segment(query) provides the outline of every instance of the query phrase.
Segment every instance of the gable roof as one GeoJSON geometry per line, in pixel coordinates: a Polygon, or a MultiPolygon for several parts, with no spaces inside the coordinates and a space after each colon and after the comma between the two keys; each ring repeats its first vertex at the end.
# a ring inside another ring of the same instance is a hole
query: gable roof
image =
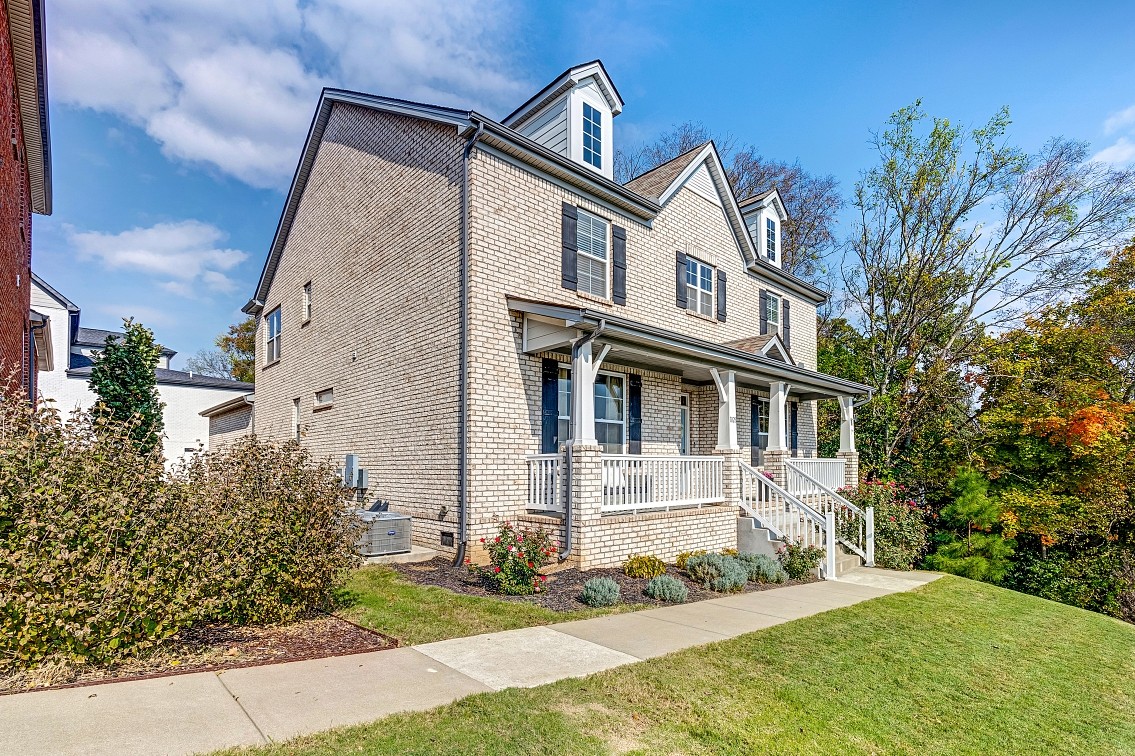
{"type": "Polygon", "coordinates": [[[545,106],[589,77],[595,77],[600,89],[610,108],[613,116],[618,115],[624,107],[624,103],[601,61],[598,59],[569,68],[512,112],[500,121],[503,125],[516,129],[535,115],[545,106]]]}
{"type": "Polygon", "coordinates": [[[33,282],[39,288],[46,294],[55,300],[61,306],[65,308],[72,313],[79,313],[81,309],[49,284],[33,271],[31,274],[33,282]]]}
{"type": "Polygon", "coordinates": [[[707,141],[652,169],[624,183],[624,186],[658,202],[660,198],[679,176],[698,156],[711,142],[707,141]]]}
{"type": "Polygon", "coordinates": [[[788,218],[783,199],[777,188],[774,187],[770,189],[739,202],[739,206],[744,213],[751,207],[764,207],[771,203],[776,210],[780,221],[783,222],[788,218]]]}
{"type": "Polygon", "coordinates": [[[743,351],[762,356],[769,356],[773,353],[778,353],[780,359],[791,365],[797,365],[779,334],[767,334],[748,337],[741,339],[725,342],[725,345],[743,351]]]}
{"type": "MultiPolygon", "coordinates": [[[[78,346],[100,347],[105,346],[107,338],[119,339],[123,334],[120,332],[101,329],[83,327],[79,327],[75,334],[73,343],[78,346]]],[[[172,358],[177,352],[163,346],[160,353],[164,356],[172,358]]]]}
{"type": "Polygon", "coordinates": [[[26,163],[30,180],[30,195],[32,210],[38,214],[50,215],[52,211],[51,166],[47,86],[46,36],[44,22],[44,0],[5,0],[9,31],[26,163]]]}

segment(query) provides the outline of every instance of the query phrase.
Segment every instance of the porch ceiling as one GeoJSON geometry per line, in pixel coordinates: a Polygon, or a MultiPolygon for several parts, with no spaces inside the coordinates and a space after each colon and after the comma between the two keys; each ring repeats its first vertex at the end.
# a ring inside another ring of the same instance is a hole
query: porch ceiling
{"type": "Polygon", "coordinates": [[[598,331],[593,343],[611,346],[604,363],[627,365],[677,375],[690,382],[705,383],[712,381],[711,369],[734,370],[739,385],[767,390],[770,382],[782,381],[791,385],[791,394],[795,399],[806,400],[868,395],[869,387],[789,364],[782,361],[589,310],[509,297],[508,308],[525,316],[525,350],[530,353],[570,348],[571,341],[584,333],[598,331]]]}

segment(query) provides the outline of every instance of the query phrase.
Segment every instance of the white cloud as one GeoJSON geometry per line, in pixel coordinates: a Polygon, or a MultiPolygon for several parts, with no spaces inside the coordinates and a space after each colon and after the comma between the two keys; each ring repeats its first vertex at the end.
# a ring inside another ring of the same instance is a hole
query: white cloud
{"type": "Polygon", "coordinates": [[[81,259],[95,259],[111,270],[144,273],[157,280],[162,289],[178,296],[193,297],[205,292],[231,293],[236,283],[225,274],[249,257],[243,250],[224,247],[222,243],[227,235],[215,226],[194,220],[171,223],[161,223],[145,228],[136,228],[116,233],[90,231],[78,232],[71,230],[68,235],[70,243],[81,259]]]}
{"type": "Polygon", "coordinates": [[[1115,143],[1095,154],[1092,159],[1096,161],[1107,163],[1115,166],[1123,166],[1135,161],[1135,142],[1125,137],[1120,137],[1115,143]]]}
{"type": "Polygon", "coordinates": [[[1107,118],[1104,123],[1104,134],[1111,134],[1120,129],[1128,126],[1135,125],[1135,104],[1123,110],[1116,112],[1107,118]]]}
{"type": "Polygon", "coordinates": [[[339,86],[446,105],[471,106],[492,112],[506,112],[521,101],[526,90],[512,73],[510,61],[517,46],[503,23],[514,17],[508,0],[243,0],[104,0],[57,0],[49,26],[53,100],[120,115],[143,128],[171,158],[210,165],[253,186],[282,188],[290,178],[321,86],[339,86]]]}

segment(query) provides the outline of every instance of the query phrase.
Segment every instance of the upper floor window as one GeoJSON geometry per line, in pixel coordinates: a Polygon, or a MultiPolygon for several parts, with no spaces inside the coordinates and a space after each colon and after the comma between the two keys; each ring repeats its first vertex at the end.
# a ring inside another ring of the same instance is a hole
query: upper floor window
{"type": "Polygon", "coordinates": [[[312,282],[308,281],[303,287],[302,302],[302,322],[306,323],[311,319],[312,311],[312,282]]]}
{"type": "Polygon", "coordinates": [[[687,258],[686,269],[687,297],[686,295],[687,309],[707,317],[713,317],[713,293],[714,271],[712,267],[692,258],[687,258]]]}
{"type": "Polygon", "coordinates": [[[577,291],[585,292],[594,296],[608,298],[607,278],[608,264],[608,223],[603,219],[579,209],[577,224],[577,291]]]}
{"type": "Polygon", "coordinates": [[[772,219],[766,219],[766,254],[769,260],[776,261],[776,222],[772,219]]]}
{"type": "Polygon", "coordinates": [[[585,102],[583,106],[583,155],[584,161],[598,169],[602,169],[602,137],[601,112],[585,102]]]}
{"type": "Polygon", "coordinates": [[[768,324],[768,334],[780,334],[780,319],[781,301],[780,297],[771,293],[767,293],[765,300],[766,304],[765,316],[768,324]]]}
{"type": "Polygon", "coordinates": [[[280,339],[282,327],[281,307],[277,307],[265,317],[266,327],[266,351],[265,364],[271,363],[280,358],[280,339]]]}

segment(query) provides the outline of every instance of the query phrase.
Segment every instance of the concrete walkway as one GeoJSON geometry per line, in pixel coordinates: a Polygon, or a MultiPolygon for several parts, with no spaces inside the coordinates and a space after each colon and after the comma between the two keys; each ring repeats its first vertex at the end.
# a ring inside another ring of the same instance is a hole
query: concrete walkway
{"type": "Polygon", "coordinates": [[[839,579],[618,615],[442,641],[419,646],[343,657],[49,691],[0,696],[0,754],[116,754],[188,754],[241,745],[263,744],[338,726],[367,722],[398,712],[428,709],[478,692],[539,685],[570,677],[577,677],[734,636],[915,587],[938,578],[936,574],[859,569],[839,579]]]}

